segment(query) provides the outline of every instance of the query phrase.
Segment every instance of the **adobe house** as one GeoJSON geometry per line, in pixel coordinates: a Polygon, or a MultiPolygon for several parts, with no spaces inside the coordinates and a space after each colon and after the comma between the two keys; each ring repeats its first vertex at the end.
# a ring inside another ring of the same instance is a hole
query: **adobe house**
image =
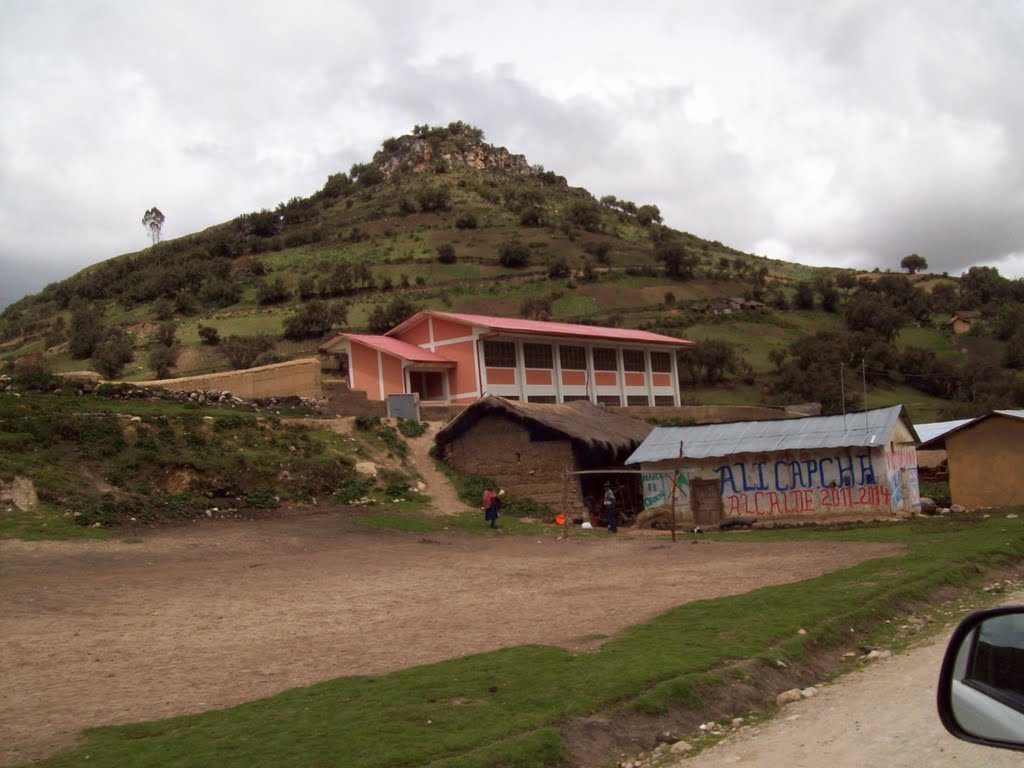
{"type": "Polygon", "coordinates": [[[999,410],[979,417],[931,439],[920,446],[921,450],[940,450],[945,447],[952,501],[967,508],[1024,505],[1024,410],[999,410]]]}
{"type": "Polygon", "coordinates": [[[382,335],[338,333],[318,346],[328,366],[345,372],[350,389],[364,391],[370,400],[385,400],[389,394],[417,394],[421,401],[467,405],[488,394],[533,403],[566,403],[578,400],[617,406],[678,406],[680,402],[676,352],[694,346],[694,342],[647,331],[424,310],[382,335]]]}
{"type": "Polygon", "coordinates": [[[855,519],[908,515],[920,508],[916,455],[917,434],[902,405],[843,415],[682,427],[656,427],[625,463],[642,469],[646,509],[669,506],[672,480],[678,470],[682,478],[677,484],[676,517],[700,525],[713,525],[728,517],[750,517],[776,521],[855,519]]]}
{"type": "Polygon", "coordinates": [[[641,511],[639,475],[614,475],[614,469],[623,469],[622,462],[643,440],[652,429],[651,425],[608,411],[585,400],[561,404],[543,404],[516,402],[493,396],[486,396],[465,409],[436,435],[435,441],[441,458],[459,473],[487,477],[513,493],[528,497],[564,511],[581,511],[584,498],[601,496],[603,483],[612,479],[619,490],[622,503],[641,511]],[[609,470],[598,474],[566,476],[565,471],[609,470]]]}
{"type": "Polygon", "coordinates": [[[969,332],[974,325],[980,321],[980,313],[976,311],[955,311],[945,325],[950,328],[953,333],[959,335],[969,332]]]}

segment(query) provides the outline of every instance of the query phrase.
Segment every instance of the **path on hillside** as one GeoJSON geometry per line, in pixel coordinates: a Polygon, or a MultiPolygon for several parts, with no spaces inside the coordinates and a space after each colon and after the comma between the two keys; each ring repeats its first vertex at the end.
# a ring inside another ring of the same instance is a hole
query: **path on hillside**
{"type": "Polygon", "coordinates": [[[431,506],[428,512],[435,515],[455,514],[472,509],[460,499],[455,489],[447,477],[438,469],[429,453],[434,444],[434,440],[438,430],[444,425],[439,422],[425,422],[428,426],[427,431],[419,437],[408,440],[411,462],[422,478],[426,486],[426,493],[431,497],[431,506]]]}
{"type": "MultiPolygon", "coordinates": [[[[929,642],[838,679],[835,683],[819,687],[817,696],[783,707],[772,721],[743,729],[693,759],[684,759],[664,768],[718,768],[730,765],[745,768],[817,768],[822,765],[836,768],[965,768],[976,765],[988,768],[1018,768],[1024,764],[1023,753],[986,747],[961,741],[946,732],[939,720],[935,701],[937,680],[943,654],[953,627],[929,642]]],[[[1004,602],[1024,604],[1024,592],[1017,592],[1004,602]]]]}

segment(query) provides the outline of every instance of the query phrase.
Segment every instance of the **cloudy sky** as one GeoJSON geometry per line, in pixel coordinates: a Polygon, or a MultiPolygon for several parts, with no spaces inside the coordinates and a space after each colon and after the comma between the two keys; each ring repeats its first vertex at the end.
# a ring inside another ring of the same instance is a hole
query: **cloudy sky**
{"type": "Polygon", "coordinates": [[[1024,276],[1024,0],[830,0],[537,1],[399,0],[178,0],[161,4],[122,0],[0,0],[0,306],[94,262],[148,245],[140,216],[155,204],[166,214],[164,238],[179,236],[320,188],[328,175],[368,159],[384,138],[409,132],[414,124],[465,120],[484,129],[487,139],[567,177],[572,185],[660,207],[669,225],[752,252],[813,264],[892,268],[909,252],[924,255],[932,270],[959,274],[972,264],[994,264],[1008,277],[1024,276]]]}

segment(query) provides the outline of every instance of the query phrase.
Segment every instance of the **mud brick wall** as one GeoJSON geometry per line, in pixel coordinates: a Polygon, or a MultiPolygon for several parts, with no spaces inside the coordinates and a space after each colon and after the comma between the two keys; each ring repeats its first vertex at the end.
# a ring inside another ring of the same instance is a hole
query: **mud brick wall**
{"type": "Polygon", "coordinates": [[[171,379],[140,382],[131,382],[138,386],[162,387],[173,391],[190,390],[204,390],[225,391],[242,398],[255,398],[295,396],[310,399],[322,399],[321,364],[319,358],[306,358],[282,363],[241,370],[171,379]]]}
{"type": "MultiPolygon", "coordinates": [[[[452,467],[462,474],[484,476],[493,480],[510,493],[528,497],[558,509],[562,509],[564,486],[563,469],[576,469],[571,442],[567,440],[532,442],[527,428],[512,420],[495,415],[489,415],[480,420],[464,434],[447,446],[445,458],[452,467]]],[[[570,479],[567,500],[571,509],[578,505],[578,481],[570,479]]]]}

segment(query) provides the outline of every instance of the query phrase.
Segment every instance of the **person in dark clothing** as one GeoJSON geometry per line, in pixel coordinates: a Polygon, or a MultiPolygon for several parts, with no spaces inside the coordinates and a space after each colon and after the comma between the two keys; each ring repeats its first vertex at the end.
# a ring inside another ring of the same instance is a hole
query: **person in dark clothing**
{"type": "Polygon", "coordinates": [[[617,533],[617,511],[615,494],[610,482],[606,482],[604,486],[605,489],[603,503],[607,527],[610,533],[617,533]]]}
{"type": "Polygon", "coordinates": [[[483,503],[482,507],[485,513],[485,521],[490,521],[490,528],[495,528],[499,514],[500,496],[494,492],[492,488],[488,486],[483,493],[483,503]]]}

